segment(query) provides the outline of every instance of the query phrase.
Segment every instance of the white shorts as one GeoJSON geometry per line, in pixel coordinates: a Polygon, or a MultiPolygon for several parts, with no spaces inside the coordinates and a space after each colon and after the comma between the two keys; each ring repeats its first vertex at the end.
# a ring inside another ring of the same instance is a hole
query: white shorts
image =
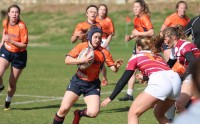
{"type": "Polygon", "coordinates": [[[152,73],[149,78],[148,85],[145,89],[144,92],[145,92],[151,95],[156,98],[164,101],[166,98],[174,100],[177,100],[180,94],[181,88],[181,80],[178,74],[178,73],[175,72],[171,70],[167,71],[161,71],[152,73]]]}
{"type": "MultiPolygon", "coordinates": [[[[107,40],[108,39],[102,39],[101,46],[104,47],[107,40]]],[[[107,45],[106,49],[109,50],[109,47],[107,45]]]]}

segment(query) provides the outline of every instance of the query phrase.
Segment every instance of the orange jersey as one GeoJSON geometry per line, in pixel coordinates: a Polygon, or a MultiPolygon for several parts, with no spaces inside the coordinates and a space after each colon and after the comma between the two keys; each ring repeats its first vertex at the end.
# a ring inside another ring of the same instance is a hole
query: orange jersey
{"type": "MultiPolygon", "coordinates": [[[[84,22],[78,23],[74,31],[73,35],[77,32],[81,31],[82,33],[86,34],[89,28],[94,25],[101,28],[100,24],[99,23],[91,24],[86,21],[84,22]]],[[[86,38],[83,38],[82,41],[83,42],[87,41],[86,38]]]]}
{"type": "Polygon", "coordinates": [[[147,31],[154,28],[153,27],[153,26],[151,22],[150,18],[147,14],[143,14],[139,17],[136,16],[133,21],[134,29],[138,30],[139,32],[143,32],[147,31]]]}
{"type": "Polygon", "coordinates": [[[98,17],[97,16],[96,21],[101,25],[103,33],[102,38],[106,39],[109,35],[116,33],[115,32],[114,26],[112,21],[109,17],[103,18],[105,19],[101,19],[98,17]]]}
{"type": "Polygon", "coordinates": [[[174,13],[172,14],[165,19],[164,24],[165,26],[170,27],[174,27],[178,25],[180,25],[184,27],[186,27],[190,20],[186,15],[184,18],[180,17],[177,13],[174,13]]]}
{"type": "MultiPolygon", "coordinates": [[[[93,62],[87,69],[83,70],[78,69],[76,73],[77,76],[81,79],[87,81],[94,81],[94,80],[99,78],[99,74],[103,65],[104,61],[108,66],[110,66],[114,65],[114,61],[109,51],[104,48],[103,48],[99,46],[98,48],[94,50],[94,60],[93,62]]],[[[67,55],[68,56],[70,56],[74,58],[77,58],[79,54],[81,51],[89,46],[88,43],[89,42],[82,42],[84,43],[80,43],[73,48],[67,55]]]]}
{"type": "MultiPolygon", "coordinates": [[[[3,22],[3,26],[6,34],[8,34],[10,38],[14,41],[19,42],[26,44],[28,44],[28,31],[25,24],[21,21],[17,24],[13,26],[12,27],[9,23],[7,28],[7,20],[4,20],[3,22]]],[[[5,45],[6,49],[10,51],[11,52],[21,52],[27,50],[23,48],[23,49],[17,47],[12,44],[5,41],[5,45]]]]}

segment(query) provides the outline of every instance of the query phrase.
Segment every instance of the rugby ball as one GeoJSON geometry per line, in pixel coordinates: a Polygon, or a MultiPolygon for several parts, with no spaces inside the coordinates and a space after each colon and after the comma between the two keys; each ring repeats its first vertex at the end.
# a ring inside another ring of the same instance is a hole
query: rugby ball
{"type": "Polygon", "coordinates": [[[79,63],[78,68],[82,70],[86,69],[93,63],[94,57],[94,52],[92,48],[89,47],[84,49],[79,53],[78,58],[79,59],[80,59],[87,56],[88,57],[92,56],[92,61],[87,63],[80,64],[79,63]]]}

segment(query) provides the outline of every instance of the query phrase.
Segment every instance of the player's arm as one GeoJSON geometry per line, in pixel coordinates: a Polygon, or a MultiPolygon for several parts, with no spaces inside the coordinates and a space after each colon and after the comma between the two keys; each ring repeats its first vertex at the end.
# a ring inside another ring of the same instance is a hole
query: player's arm
{"type": "Polygon", "coordinates": [[[184,56],[189,63],[189,64],[186,69],[186,71],[181,77],[182,81],[184,81],[187,77],[188,76],[190,75],[190,70],[191,66],[196,60],[195,56],[194,55],[191,51],[187,52],[186,52],[184,56]]]}
{"type": "Polygon", "coordinates": [[[140,32],[137,30],[133,30],[132,34],[134,35],[132,36],[153,36],[154,34],[154,29],[150,29],[150,30],[144,32],[140,32]]]}
{"type": "Polygon", "coordinates": [[[101,106],[105,106],[110,102],[115,99],[116,96],[118,95],[128,82],[132,75],[133,75],[134,71],[130,70],[126,70],[123,74],[122,76],[118,81],[111,95],[101,103],[101,106]]]}
{"type": "Polygon", "coordinates": [[[71,42],[74,43],[79,39],[82,40],[85,35],[86,34],[82,33],[82,31],[77,31],[72,35],[71,40],[71,42]]]}
{"type": "Polygon", "coordinates": [[[160,30],[160,34],[162,37],[163,33],[162,33],[167,27],[167,26],[163,24],[160,30]]]}
{"type": "Polygon", "coordinates": [[[104,47],[105,49],[109,44],[112,39],[113,35],[114,34],[111,34],[107,37],[106,42],[106,43],[104,47]]]}
{"type": "Polygon", "coordinates": [[[84,36],[84,34],[81,29],[83,29],[81,27],[83,26],[80,24],[78,24],[75,29],[73,35],[71,37],[71,42],[74,43],[79,39],[82,40],[84,36]]]}
{"type": "Polygon", "coordinates": [[[4,40],[10,43],[19,48],[26,48],[28,44],[26,43],[17,42],[13,40],[10,38],[9,39],[9,35],[7,39],[8,40],[4,40]]]}
{"type": "Polygon", "coordinates": [[[4,28],[2,35],[2,39],[0,45],[0,49],[4,43],[4,39],[3,38],[5,33],[5,29],[4,28]]]}
{"type": "Polygon", "coordinates": [[[11,44],[19,48],[26,48],[27,47],[27,43],[21,42],[19,42],[12,40],[8,34],[3,34],[2,40],[11,44]]]}
{"type": "Polygon", "coordinates": [[[81,59],[70,57],[72,56],[67,55],[65,59],[65,64],[70,65],[75,65],[80,64],[87,63],[91,61],[92,61],[92,56],[87,56],[81,58],[81,59]]]}
{"type": "Polygon", "coordinates": [[[125,41],[129,41],[135,38],[136,36],[134,33],[136,29],[133,29],[132,33],[130,34],[132,35],[129,35],[125,36],[125,41]]]}
{"type": "Polygon", "coordinates": [[[120,60],[117,60],[112,67],[111,65],[110,68],[113,72],[117,72],[118,71],[120,66],[121,66],[123,62],[120,58],[120,60]]]}

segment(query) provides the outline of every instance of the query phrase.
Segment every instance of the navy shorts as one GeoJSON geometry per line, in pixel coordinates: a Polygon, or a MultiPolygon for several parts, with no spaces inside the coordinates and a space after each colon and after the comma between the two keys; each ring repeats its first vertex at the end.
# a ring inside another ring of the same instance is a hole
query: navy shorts
{"type": "Polygon", "coordinates": [[[94,95],[99,95],[100,97],[100,92],[101,90],[100,85],[100,81],[101,80],[97,79],[91,82],[89,82],[82,80],[75,75],[74,75],[70,81],[70,83],[67,88],[67,91],[71,91],[80,96],[82,93],[85,98],[85,96],[94,95]]]}
{"type": "Polygon", "coordinates": [[[10,62],[12,67],[14,67],[18,69],[22,69],[26,67],[27,57],[27,51],[19,52],[11,52],[6,49],[4,45],[3,45],[0,50],[0,57],[4,58],[5,59],[10,62]]]}

